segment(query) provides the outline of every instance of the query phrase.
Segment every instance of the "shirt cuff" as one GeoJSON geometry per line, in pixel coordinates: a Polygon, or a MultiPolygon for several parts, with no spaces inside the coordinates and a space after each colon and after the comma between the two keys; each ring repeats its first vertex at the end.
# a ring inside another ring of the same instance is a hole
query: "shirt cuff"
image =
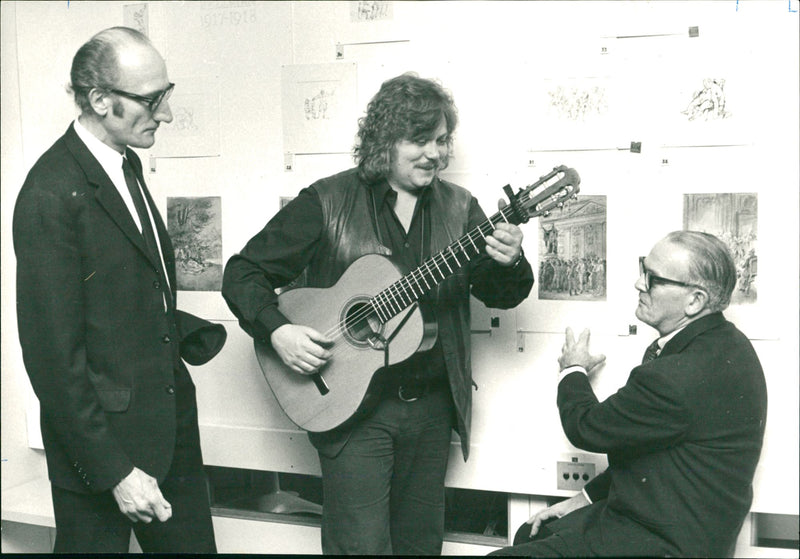
{"type": "Polygon", "coordinates": [[[571,365],[561,371],[559,375],[558,381],[559,383],[568,375],[574,372],[580,372],[586,375],[587,373],[586,369],[580,365],[571,365]]]}

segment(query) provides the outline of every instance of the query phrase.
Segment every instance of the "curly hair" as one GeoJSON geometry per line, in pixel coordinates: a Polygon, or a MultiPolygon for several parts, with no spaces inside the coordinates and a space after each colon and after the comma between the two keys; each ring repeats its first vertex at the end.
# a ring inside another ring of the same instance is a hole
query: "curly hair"
{"type": "Polygon", "coordinates": [[[72,92],[76,103],[83,112],[90,111],[89,92],[94,88],[100,88],[104,89],[113,88],[119,79],[119,73],[118,54],[121,47],[128,44],[152,45],[149,39],[141,33],[133,29],[119,26],[106,29],[96,34],[92,38],[79,48],[73,59],[70,76],[71,82],[69,88],[72,92]]]}
{"type": "Polygon", "coordinates": [[[440,165],[443,170],[447,165],[452,147],[452,135],[457,125],[457,111],[451,95],[436,82],[418,77],[415,73],[409,72],[385,81],[378,92],[368,104],[366,115],[359,119],[358,142],[354,148],[354,157],[357,163],[360,178],[369,184],[388,176],[394,148],[398,141],[425,138],[432,135],[444,117],[448,135],[448,152],[440,165]]]}

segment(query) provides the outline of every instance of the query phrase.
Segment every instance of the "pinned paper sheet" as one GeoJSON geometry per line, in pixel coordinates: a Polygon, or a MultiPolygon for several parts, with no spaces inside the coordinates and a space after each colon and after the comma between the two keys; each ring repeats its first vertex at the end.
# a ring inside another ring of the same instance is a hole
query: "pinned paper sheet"
{"type": "Polygon", "coordinates": [[[175,80],[175,89],[168,102],[173,116],[172,122],[159,127],[156,142],[152,150],[155,157],[195,157],[220,155],[219,134],[220,124],[219,81],[217,76],[205,76],[183,77],[177,76],[175,80]]]}
{"type": "Polygon", "coordinates": [[[357,69],[355,63],[331,63],[329,64],[291,65],[282,67],[282,104],[284,152],[296,154],[307,153],[328,153],[349,151],[354,141],[357,123],[357,69]]]}

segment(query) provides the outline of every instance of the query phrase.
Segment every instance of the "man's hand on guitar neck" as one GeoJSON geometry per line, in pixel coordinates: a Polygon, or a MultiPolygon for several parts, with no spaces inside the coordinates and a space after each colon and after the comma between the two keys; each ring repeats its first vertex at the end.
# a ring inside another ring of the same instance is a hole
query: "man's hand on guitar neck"
{"type": "Polygon", "coordinates": [[[503,266],[511,266],[519,261],[521,253],[521,245],[523,237],[523,233],[518,226],[508,223],[497,223],[492,235],[486,237],[486,251],[489,256],[503,266]]]}
{"type": "Polygon", "coordinates": [[[304,326],[291,324],[286,324],[273,331],[270,339],[273,347],[284,363],[294,371],[301,374],[313,374],[329,360],[332,354],[328,349],[333,343],[331,339],[321,334],[312,328],[304,326]]]}

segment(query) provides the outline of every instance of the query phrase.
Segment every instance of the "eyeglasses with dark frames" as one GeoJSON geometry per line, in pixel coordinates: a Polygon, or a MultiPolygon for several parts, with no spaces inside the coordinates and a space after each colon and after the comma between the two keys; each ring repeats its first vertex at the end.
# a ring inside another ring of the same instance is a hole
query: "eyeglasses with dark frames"
{"type": "Polygon", "coordinates": [[[144,104],[146,105],[151,114],[155,113],[163,102],[167,101],[173,91],[175,84],[173,83],[169,83],[168,87],[152,96],[144,96],[116,89],[108,88],[108,91],[116,94],[144,104]]]}
{"type": "Polygon", "coordinates": [[[701,288],[703,287],[696,284],[688,283],[668,278],[654,274],[645,267],[645,257],[640,255],[639,260],[639,267],[640,277],[643,277],[645,285],[646,291],[650,291],[654,283],[668,284],[686,287],[694,287],[701,288]]]}

